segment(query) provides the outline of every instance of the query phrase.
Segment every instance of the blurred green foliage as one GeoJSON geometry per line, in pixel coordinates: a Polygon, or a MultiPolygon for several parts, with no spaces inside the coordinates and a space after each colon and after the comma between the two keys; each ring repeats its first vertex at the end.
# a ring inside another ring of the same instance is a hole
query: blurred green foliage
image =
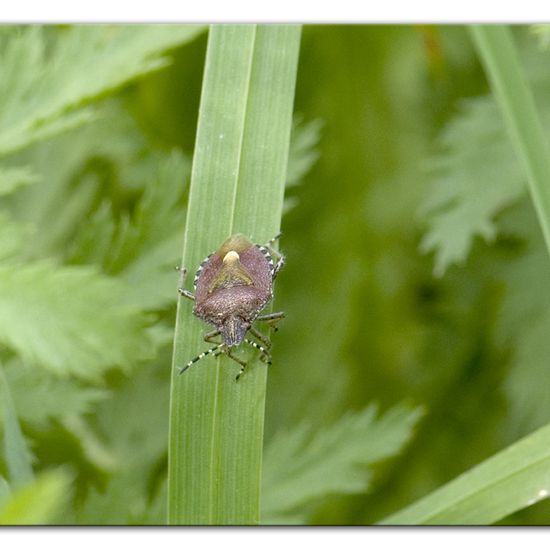
{"type": "MultiPolygon", "coordinates": [[[[550,420],[550,388],[547,384],[550,266],[523,180],[465,28],[457,26],[305,26],[303,30],[282,241],[288,264],[277,280],[275,305],[288,315],[274,339],[274,359],[267,379],[265,520],[358,525],[375,522],[422,496],[550,420]],[[288,496],[276,492],[285,485],[293,489],[288,496]]],[[[173,269],[180,255],[206,40],[205,30],[195,26],[49,27],[0,27],[0,342],[3,451],[0,455],[0,518],[2,522],[110,524],[165,523],[169,380],[177,279],[173,269]]],[[[549,128],[547,30],[514,29],[538,99],[544,125],[549,128]]],[[[503,523],[550,523],[547,500],[506,518],[503,523]]]]}

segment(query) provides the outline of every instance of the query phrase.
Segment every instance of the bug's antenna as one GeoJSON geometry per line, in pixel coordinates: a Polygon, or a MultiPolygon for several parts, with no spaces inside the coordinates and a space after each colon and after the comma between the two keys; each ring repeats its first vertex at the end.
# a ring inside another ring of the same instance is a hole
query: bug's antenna
{"type": "Polygon", "coordinates": [[[203,352],[187,363],[184,367],[180,369],[179,373],[180,375],[182,374],[190,367],[195,363],[211,353],[213,353],[224,344],[219,344],[203,352]]]}

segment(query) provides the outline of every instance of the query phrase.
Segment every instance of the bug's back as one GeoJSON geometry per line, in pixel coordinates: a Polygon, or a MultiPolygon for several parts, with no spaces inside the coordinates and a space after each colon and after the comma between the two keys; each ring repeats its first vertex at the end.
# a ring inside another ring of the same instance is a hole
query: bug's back
{"type": "Polygon", "coordinates": [[[220,248],[203,263],[196,279],[194,312],[196,316],[212,324],[218,328],[222,327],[231,319],[248,326],[258,315],[272,297],[272,266],[268,257],[255,245],[243,235],[234,235],[225,241],[220,248]]]}

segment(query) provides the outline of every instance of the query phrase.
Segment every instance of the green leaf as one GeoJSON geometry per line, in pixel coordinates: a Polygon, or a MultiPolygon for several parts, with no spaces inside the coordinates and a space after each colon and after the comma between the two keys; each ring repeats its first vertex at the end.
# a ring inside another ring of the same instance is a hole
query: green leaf
{"type": "MultiPolygon", "coordinates": [[[[107,273],[117,276],[121,281],[122,300],[144,309],[159,309],[174,302],[174,290],[177,284],[177,275],[174,268],[179,262],[181,239],[178,229],[181,225],[182,197],[186,189],[182,182],[187,182],[190,170],[188,160],[176,150],[170,154],[146,155],[136,167],[143,182],[144,189],[132,212],[115,213],[116,203],[106,200],[89,217],[89,223],[79,226],[69,255],[70,261],[78,263],[100,263],[107,273]]],[[[125,174],[135,185],[137,177],[125,174]]]]}
{"type": "MultiPolygon", "coordinates": [[[[78,523],[89,524],[141,524],[149,517],[148,512],[152,479],[157,472],[159,463],[165,463],[167,445],[169,380],[165,372],[148,368],[139,371],[114,392],[112,398],[101,403],[97,409],[97,429],[99,435],[111,452],[115,460],[111,478],[102,491],[92,490],[75,516],[78,523]]],[[[157,523],[166,524],[166,499],[162,508],[156,503],[158,513],[164,512],[161,517],[156,516],[157,523]]]]}
{"type": "Polygon", "coordinates": [[[0,507],[8,500],[11,495],[11,490],[9,485],[5,478],[0,475],[0,507]]]}
{"type": "Polygon", "coordinates": [[[440,151],[430,161],[431,185],[420,212],[429,226],[419,248],[424,252],[435,252],[435,274],[441,277],[450,265],[463,263],[469,254],[475,238],[479,236],[489,242],[495,239],[497,231],[495,216],[505,208],[518,200],[524,194],[524,179],[494,102],[491,98],[478,98],[463,103],[458,115],[451,121],[440,136],[440,151]]]}
{"type": "Polygon", "coordinates": [[[33,472],[31,464],[31,457],[21,430],[13,402],[10,390],[2,368],[0,368],[0,401],[2,404],[2,413],[4,433],[4,446],[5,458],[8,469],[10,481],[13,487],[18,487],[29,483],[33,478],[33,472]]]}
{"type": "MultiPolygon", "coordinates": [[[[293,123],[291,135],[286,181],[287,193],[300,184],[302,179],[309,171],[318,159],[320,154],[318,147],[320,139],[322,124],[322,120],[314,120],[304,124],[302,117],[295,117],[293,123]]],[[[284,209],[284,215],[298,204],[298,199],[294,196],[285,196],[284,209]]]]}
{"type": "Polygon", "coordinates": [[[71,414],[75,416],[91,412],[95,404],[109,396],[109,392],[103,389],[87,386],[73,379],[55,376],[41,369],[34,368],[16,361],[12,361],[6,365],[4,369],[6,378],[10,387],[18,417],[22,420],[37,425],[42,425],[48,420],[54,418],[61,418],[71,414]]]}
{"type": "MultiPolygon", "coordinates": [[[[421,245],[422,252],[435,252],[435,274],[441,276],[450,265],[464,263],[476,238],[480,237],[490,243],[494,242],[499,229],[497,216],[523,198],[527,191],[525,183],[527,173],[522,166],[494,97],[490,96],[469,99],[459,104],[458,112],[450,121],[440,135],[438,149],[427,164],[431,182],[420,212],[428,226],[421,245]]],[[[523,64],[531,82],[532,91],[537,100],[539,125],[545,128],[547,134],[550,127],[550,114],[547,101],[549,80],[540,69],[545,65],[547,59],[528,42],[522,53],[523,64]]],[[[523,131],[528,132],[529,122],[523,131]]],[[[507,64],[510,56],[504,56],[507,64]]]]}
{"type": "Polygon", "coordinates": [[[11,193],[18,188],[35,182],[40,178],[27,167],[4,167],[0,166],[0,196],[6,195],[11,193]]]}
{"type": "Polygon", "coordinates": [[[4,211],[0,211],[0,259],[15,258],[20,254],[21,250],[26,244],[31,232],[28,227],[14,221],[11,216],[4,211]]]}
{"type": "MultiPolygon", "coordinates": [[[[215,25],[210,28],[184,241],[183,265],[192,269],[231,234],[239,232],[249,235],[258,243],[266,242],[279,231],[287,164],[300,33],[300,26],[245,26],[215,25]]],[[[169,523],[198,524],[255,524],[259,522],[259,502],[266,376],[266,366],[258,361],[250,362],[247,371],[236,384],[235,379],[238,369],[227,357],[210,358],[178,377],[177,371],[205,347],[201,334],[205,327],[191,315],[191,304],[179,301],[172,376],[168,496],[169,523]]]]}
{"type": "Polygon", "coordinates": [[[15,219],[34,230],[32,237],[27,240],[21,254],[23,258],[66,257],[73,262],[97,261],[102,264],[115,244],[115,220],[111,220],[113,209],[122,218],[127,215],[121,208],[131,196],[138,192],[155,178],[155,165],[149,162],[152,156],[151,149],[133,119],[117,100],[108,100],[97,107],[97,118],[93,123],[36,145],[17,155],[15,161],[29,165],[42,179],[39,193],[37,185],[21,190],[12,198],[12,207],[15,219]],[[96,232],[92,241],[82,239],[81,234],[89,236],[88,224],[82,224],[82,220],[92,218],[92,225],[96,232]],[[96,219],[107,203],[106,215],[96,219]],[[63,162],[56,161],[61,151],[63,155],[63,162]],[[60,202],[65,206],[59,210],[60,202]]]}
{"type": "Polygon", "coordinates": [[[532,25],[531,29],[536,36],[538,36],[541,48],[548,49],[550,45],[550,25],[546,24],[535,24],[537,25],[532,25]]]}
{"type": "Polygon", "coordinates": [[[550,254],[550,184],[550,147],[544,133],[543,126],[535,105],[534,97],[524,73],[511,31],[508,27],[497,25],[472,25],[470,31],[491,85],[496,100],[499,106],[517,156],[527,179],[528,187],[538,218],[549,254],[550,254]]]}
{"type": "Polygon", "coordinates": [[[321,130],[324,123],[320,120],[313,120],[308,122],[304,122],[302,117],[295,117],[292,129],[287,172],[287,188],[297,185],[300,181],[309,171],[318,159],[320,154],[318,146],[321,136],[321,130]]]}
{"type": "Polygon", "coordinates": [[[14,492],[10,498],[0,506],[0,525],[46,525],[56,520],[68,501],[71,479],[68,473],[60,469],[42,474],[32,483],[14,492]]]}
{"type": "Polygon", "coordinates": [[[166,477],[161,483],[153,499],[148,506],[145,514],[143,518],[143,524],[148,525],[162,525],[166,524],[167,510],[167,482],[166,477]]]}
{"type": "Polygon", "coordinates": [[[275,435],[268,445],[265,453],[262,490],[262,524],[287,523],[298,513],[300,519],[304,514],[304,508],[323,497],[340,494],[354,494],[367,492],[371,487],[373,464],[397,454],[411,437],[413,428],[420,416],[420,410],[401,406],[393,408],[377,418],[376,407],[370,406],[362,411],[347,414],[331,426],[323,429],[312,435],[310,427],[304,423],[275,435]]]}
{"type": "MultiPolygon", "coordinates": [[[[534,211],[525,202],[523,180],[514,144],[521,149],[518,153],[531,164],[546,156],[542,123],[548,128],[547,79],[538,72],[533,72],[533,88],[539,100],[539,115],[534,112],[534,105],[517,60],[511,37],[501,30],[477,28],[478,42],[492,78],[499,81],[493,83],[515,142],[510,140],[496,104],[491,99],[477,99],[455,119],[444,135],[445,152],[436,167],[440,169],[442,176],[432,189],[432,195],[425,203],[431,227],[423,242],[425,248],[436,248],[436,273],[441,274],[449,264],[464,259],[469,251],[476,231],[488,238],[494,238],[497,232],[527,242],[526,253],[503,264],[499,269],[499,279],[505,280],[507,291],[503,297],[503,306],[499,313],[497,327],[500,347],[509,353],[511,368],[503,386],[510,406],[505,423],[508,438],[521,435],[550,421],[549,392],[540,381],[547,369],[548,345],[544,335],[550,328],[550,318],[548,314],[548,264],[540,229],[533,224],[534,211]],[[534,133],[540,137],[538,145],[532,141],[534,133]]],[[[525,65],[536,67],[537,56],[527,49],[525,65]]],[[[547,184],[547,177],[538,175],[539,185],[543,189],[547,184]]],[[[542,160],[531,172],[539,170],[547,162],[542,160]]]]}
{"type": "Polygon", "coordinates": [[[505,449],[412,505],[384,519],[382,523],[388,525],[482,525],[491,524],[515,512],[550,496],[550,426],[546,426],[505,449]]]}
{"type": "Polygon", "coordinates": [[[174,151],[169,155],[159,156],[149,167],[151,176],[145,187],[143,195],[136,207],[135,215],[130,219],[120,243],[118,254],[109,260],[108,271],[119,274],[127,291],[129,303],[136,304],[145,309],[161,308],[174,302],[174,289],[178,279],[173,267],[178,264],[181,242],[181,237],[178,230],[181,226],[181,206],[182,198],[190,172],[190,166],[187,159],[179,152],[174,151]]]}
{"type": "MultiPolygon", "coordinates": [[[[31,148],[21,159],[33,165],[47,183],[39,194],[35,189],[25,190],[17,196],[16,215],[26,227],[34,228],[34,232],[21,243],[19,250],[23,258],[55,256],[77,264],[99,263],[105,272],[120,279],[120,300],[144,309],[159,309],[174,301],[174,290],[178,279],[173,267],[179,263],[181,237],[178,231],[182,221],[181,210],[186,187],[180,184],[188,181],[190,170],[189,160],[179,152],[161,153],[152,151],[125,109],[114,100],[101,105],[99,119],[86,127],[31,148]],[[63,163],[51,162],[62,148],[69,158],[63,163]],[[65,205],[60,213],[58,206],[61,199],[65,205]],[[80,223],[85,217],[87,224],[80,223]]],[[[0,252],[3,241],[0,229],[0,252]]],[[[7,246],[12,242],[6,237],[7,246]]]]}
{"type": "MultiPolygon", "coordinates": [[[[550,149],[539,113],[536,108],[534,98],[520,62],[511,30],[504,26],[472,26],[471,33],[486,71],[517,156],[527,177],[528,188],[542,232],[547,251],[550,255],[550,187],[548,183],[550,176],[550,149]]],[[[507,391],[513,398],[516,426],[528,423],[539,424],[547,420],[548,409],[544,406],[530,404],[532,399],[535,403],[545,403],[545,392],[533,387],[533,382],[519,386],[520,381],[526,378],[527,372],[536,377],[544,374],[548,348],[545,337],[550,320],[544,307],[536,314],[536,307],[547,301],[542,291],[546,285],[549,264],[538,257],[538,268],[533,271],[534,263],[529,266],[533,275],[540,280],[541,285],[535,287],[537,292],[535,299],[521,305],[522,309],[532,308],[531,323],[521,326],[518,318],[517,325],[522,333],[514,358],[516,364],[507,383],[507,391]],[[522,414],[524,404],[526,411],[522,414]]],[[[530,263],[528,258],[524,258],[525,267],[530,263]]],[[[531,255],[533,260],[537,261],[536,255],[531,255]]],[[[531,290],[524,287],[529,295],[531,290]]],[[[516,298],[512,293],[511,302],[516,298]]]]}
{"type": "Polygon", "coordinates": [[[509,404],[509,416],[506,423],[511,433],[516,436],[532,429],[537,428],[550,420],[550,389],[546,383],[540,383],[548,374],[548,359],[550,352],[550,343],[547,337],[550,326],[550,314],[546,311],[534,317],[528,326],[520,328],[513,338],[516,347],[512,352],[511,367],[504,384],[504,388],[509,404]]]}
{"type": "Polygon", "coordinates": [[[8,34],[0,58],[0,72],[3,76],[0,86],[0,102],[3,106],[0,118],[0,155],[11,153],[37,141],[90,121],[93,115],[92,110],[80,108],[83,104],[110,92],[137,77],[166,66],[167,60],[161,56],[162,52],[188,41],[202,31],[203,27],[195,25],[78,25],[53,31],[38,25],[32,25],[20,29],[17,33],[8,34]]]}
{"type": "Polygon", "coordinates": [[[155,462],[166,452],[168,427],[168,406],[169,380],[165,372],[151,366],[146,369],[142,369],[124,382],[111,399],[103,401],[96,409],[97,428],[102,437],[120,460],[121,469],[155,462]]]}
{"type": "Polygon", "coordinates": [[[21,266],[9,265],[0,266],[0,341],[15,350],[23,360],[33,364],[38,363],[58,374],[73,374],[87,380],[97,380],[103,371],[112,366],[128,368],[136,361],[151,354],[144,331],[144,317],[120,302],[118,283],[85,267],[56,267],[44,261],[21,266]]]}
{"type": "Polygon", "coordinates": [[[502,265],[498,270],[500,278],[506,286],[506,292],[503,296],[496,326],[496,344],[509,355],[509,369],[503,386],[508,400],[508,412],[505,423],[508,437],[517,438],[550,422],[550,386],[539,383],[546,376],[550,349],[548,339],[545,335],[550,331],[550,262],[532,205],[526,196],[523,201],[499,218],[499,229],[501,234],[524,244],[520,253],[502,265]]]}

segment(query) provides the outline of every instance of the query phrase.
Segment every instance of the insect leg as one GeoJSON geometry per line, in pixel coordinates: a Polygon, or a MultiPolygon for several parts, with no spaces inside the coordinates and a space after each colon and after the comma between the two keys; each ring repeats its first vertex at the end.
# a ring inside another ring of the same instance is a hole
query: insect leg
{"type": "Polygon", "coordinates": [[[256,318],[257,321],[263,321],[265,322],[276,331],[278,330],[276,324],[285,317],[285,313],[281,311],[277,312],[261,315],[256,318]]]}
{"type": "Polygon", "coordinates": [[[255,319],[257,320],[269,322],[270,321],[278,321],[284,318],[286,314],[282,311],[279,312],[268,313],[266,314],[260,315],[255,319]]]}
{"type": "Polygon", "coordinates": [[[268,337],[263,334],[259,331],[253,326],[252,325],[249,329],[252,334],[259,340],[260,340],[267,349],[271,348],[272,344],[268,337]]]}
{"type": "Polygon", "coordinates": [[[285,263],[285,257],[284,255],[280,255],[280,256],[272,271],[272,280],[274,280],[281,269],[284,267],[285,263]]]}
{"type": "Polygon", "coordinates": [[[185,268],[180,267],[176,266],[176,270],[180,273],[180,277],[177,291],[183,296],[191,300],[195,300],[195,298],[194,294],[189,291],[182,288],[185,276],[187,273],[187,269],[185,268]]]}
{"type": "Polygon", "coordinates": [[[259,344],[249,339],[245,338],[244,341],[245,342],[257,349],[261,352],[261,359],[269,365],[271,364],[269,350],[268,350],[259,344]]]}
{"type": "Polygon", "coordinates": [[[271,248],[272,243],[273,244],[281,237],[282,233],[283,232],[280,232],[277,234],[264,245],[267,248],[271,248]]]}
{"type": "Polygon", "coordinates": [[[247,365],[245,362],[238,358],[233,355],[232,354],[230,350],[229,349],[226,351],[226,355],[233,360],[238,363],[241,367],[241,368],[234,381],[238,381],[240,377],[243,373],[247,365]]]}
{"type": "Polygon", "coordinates": [[[219,344],[203,352],[187,363],[184,367],[180,369],[179,373],[180,375],[182,374],[190,367],[195,363],[206,356],[218,350],[222,344],[219,344]]]}
{"type": "Polygon", "coordinates": [[[204,333],[203,339],[207,342],[217,343],[212,339],[220,335],[220,331],[217,329],[214,330],[209,332],[205,334],[204,333]]]}
{"type": "Polygon", "coordinates": [[[272,260],[270,257],[270,262],[272,265],[272,280],[274,280],[279,272],[283,267],[285,263],[285,259],[284,255],[277,251],[273,249],[271,245],[275,243],[280,237],[282,233],[279,233],[264,245],[259,248],[266,250],[272,257],[276,257],[277,261],[275,265],[272,264],[272,260]]]}
{"type": "Polygon", "coordinates": [[[182,288],[178,288],[178,292],[183,296],[189,299],[194,301],[195,299],[195,297],[193,293],[187,290],[182,288]]]}

